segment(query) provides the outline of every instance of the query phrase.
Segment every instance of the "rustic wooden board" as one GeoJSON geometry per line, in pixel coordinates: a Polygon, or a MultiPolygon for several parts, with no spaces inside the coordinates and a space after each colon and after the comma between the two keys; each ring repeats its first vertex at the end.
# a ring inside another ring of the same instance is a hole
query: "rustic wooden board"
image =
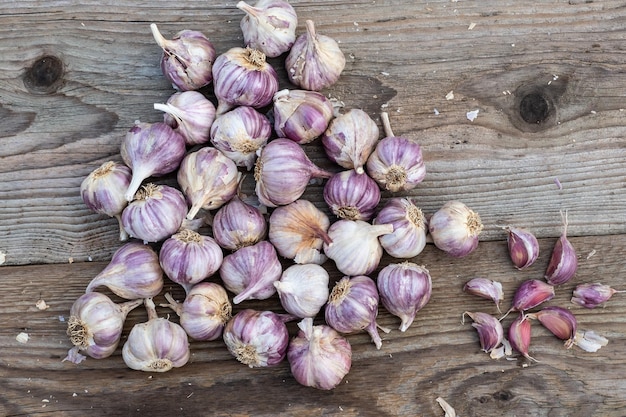
{"type": "MultiPolygon", "coordinates": [[[[148,28],[153,21],[168,35],[187,28],[205,31],[220,52],[242,43],[235,1],[129,2],[0,1],[0,250],[7,258],[0,270],[0,288],[5,295],[0,310],[0,415],[84,415],[91,412],[110,415],[160,414],[203,415],[364,415],[443,416],[434,398],[441,395],[463,416],[518,415],[549,416],[621,416],[625,407],[625,300],[618,293],[605,309],[585,311],[568,303],[574,284],[596,280],[625,290],[623,254],[626,250],[625,136],[626,83],[624,57],[626,7],[623,1],[408,1],[292,1],[299,15],[301,31],[305,19],[314,19],[319,32],[339,39],[348,61],[340,82],[324,93],[345,103],[346,108],[363,108],[377,121],[381,109],[389,112],[395,134],[416,138],[422,144],[428,172],[426,179],[412,194],[429,214],[450,199],[460,199],[479,212],[486,226],[479,250],[469,258],[454,261],[430,246],[416,261],[426,264],[434,276],[434,296],[408,333],[391,332],[378,352],[365,335],[349,336],[355,351],[354,366],[344,385],[329,393],[299,387],[292,378],[286,364],[267,370],[251,370],[231,359],[221,343],[193,343],[193,364],[165,375],[152,375],[126,370],[119,356],[76,366],[60,362],[69,346],[59,316],[67,316],[69,306],[119,246],[116,221],[90,212],[80,200],[78,189],[83,177],[106,160],[119,160],[120,140],[136,119],[153,123],[163,117],[151,107],[173,93],[157,67],[160,54],[148,28]],[[574,282],[559,289],[552,305],[571,306],[584,328],[592,328],[610,339],[609,345],[594,354],[566,349],[540,326],[534,326],[532,353],[542,362],[525,368],[515,361],[493,361],[480,352],[475,331],[459,322],[462,311],[494,308],[460,292],[465,279],[481,274],[504,282],[508,302],[516,285],[524,278],[541,278],[554,240],[561,232],[560,210],[569,210],[569,235],[577,248],[581,267],[574,282]],[[542,256],[536,266],[524,273],[512,269],[506,257],[503,223],[528,227],[541,238],[542,256]],[[15,336],[23,330],[32,336],[26,345],[17,344],[15,336]],[[545,113],[528,111],[529,98],[546,108],[545,113]],[[43,297],[51,307],[39,312],[34,303],[43,297]],[[465,113],[478,109],[478,117],[471,123],[465,113]]],[[[305,148],[314,162],[334,170],[315,142],[305,148]]],[[[305,196],[325,211],[319,185],[310,187],[305,196]]],[[[396,326],[396,320],[381,309],[380,324],[396,326]]],[[[261,308],[276,308],[276,299],[249,305],[261,308]]],[[[289,87],[279,59],[275,59],[283,87],[289,87]]],[[[143,320],[143,311],[134,311],[129,321],[143,320]]],[[[252,192],[252,181],[248,176],[243,192],[252,192]]]]}

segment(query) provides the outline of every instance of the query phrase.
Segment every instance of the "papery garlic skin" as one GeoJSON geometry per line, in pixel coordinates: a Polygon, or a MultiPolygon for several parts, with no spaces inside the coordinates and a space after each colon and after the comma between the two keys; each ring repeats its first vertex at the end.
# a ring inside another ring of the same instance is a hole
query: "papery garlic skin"
{"type": "Polygon", "coordinates": [[[130,236],[148,242],[158,242],[164,240],[181,228],[188,208],[183,195],[179,190],[169,186],[150,183],[145,185],[136,193],[135,198],[124,210],[121,217],[124,228],[130,236]]]}
{"type": "Polygon", "coordinates": [[[249,308],[238,312],[227,324],[223,333],[223,339],[230,353],[240,362],[251,367],[265,367],[277,365],[285,358],[289,339],[287,327],[281,318],[275,313],[268,311],[256,311],[249,308]]]}
{"type": "Polygon", "coordinates": [[[622,291],[618,291],[610,287],[610,286],[599,283],[586,283],[577,285],[573,292],[573,296],[571,299],[572,303],[591,309],[603,304],[609,300],[614,294],[622,291]]]}
{"type": "Polygon", "coordinates": [[[273,283],[281,278],[282,268],[275,249],[269,241],[261,241],[253,245],[243,247],[225,257],[219,270],[220,276],[226,288],[237,295],[233,298],[233,303],[237,304],[248,299],[264,300],[270,297],[277,291],[273,283]]]}
{"type": "Polygon", "coordinates": [[[146,298],[144,301],[148,314],[149,321],[142,323],[138,323],[133,326],[122,349],[122,357],[127,366],[132,369],[148,372],[166,372],[175,367],[182,367],[188,362],[190,355],[188,337],[184,329],[179,325],[164,318],[158,318],[152,298],[146,298]]]}
{"type": "Polygon", "coordinates": [[[343,333],[351,333],[364,330],[368,332],[377,349],[382,348],[382,341],[377,330],[376,318],[378,313],[379,295],[374,281],[369,277],[361,275],[350,277],[344,277],[336,283],[331,292],[325,310],[325,317],[326,323],[336,330],[343,333]]]}
{"type": "Polygon", "coordinates": [[[121,213],[128,203],[124,195],[130,184],[132,176],[131,170],[126,165],[112,161],[107,161],[90,173],[82,182],[80,188],[81,197],[86,206],[91,210],[97,213],[105,214],[118,220],[120,231],[120,241],[124,241],[128,239],[128,235],[124,229],[121,220],[121,213]]]}
{"type": "Polygon", "coordinates": [[[329,326],[325,325],[313,326],[312,318],[307,318],[298,323],[299,331],[297,335],[291,339],[287,352],[287,356],[292,374],[299,384],[323,390],[330,390],[336,387],[348,373],[351,367],[352,350],[349,341],[329,326]]]}
{"type": "Polygon", "coordinates": [[[281,304],[288,313],[300,318],[315,317],[324,305],[329,297],[329,274],[322,266],[315,264],[306,264],[302,265],[292,265],[283,271],[280,280],[273,282],[278,293],[281,304]]]}
{"type": "Polygon", "coordinates": [[[330,209],[338,218],[350,220],[359,220],[368,221],[373,217],[381,196],[379,186],[366,173],[359,174],[354,170],[349,170],[336,173],[327,181],[324,187],[323,194],[324,199],[330,209]]]}
{"type": "Polygon", "coordinates": [[[165,39],[159,31],[157,25],[153,23],[150,26],[154,39],[163,50],[161,61],[161,69],[165,78],[171,82],[173,87],[181,91],[196,90],[209,84],[213,80],[212,67],[216,57],[216,51],[213,45],[205,35],[199,31],[189,30],[180,31],[170,40],[165,39]]]}
{"type": "Polygon", "coordinates": [[[277,0],[260,0],[252,7],[243,1],[239,1],[235,6],[246,13],[240,24],[245,44],[250,47],[260,50],[268,57],[277,57],[291,48],[295,41],[296,37],[297,17],[296,12],[293,7],[287,1],[277,0]]]}
{"type": "Polygon", "coordinates": [[[484,298],[492,300],[496,305],[498,312],[500,312],[500,304],[504,298],[502,283],[485,278],[479,277],[467,281],[463,288],[463,291],[484,298]]]}
{"type": "Polygon", "coordinates": [[[175,93],[169,97],[165,104],[157,103],[153,105],[154,109],[164,111],[164,122],[177,132],[184,138],[187,145],[191,146],[205,143],[209,141],[209,132],[215,118],[216,109],[212,102],[205,97],[202,93],[195,91],[184,91],[175,93]]]}
{"type": "Polygon", "coordinates": [[[268,207],[275,207],[289,204],[300,198],[304,192],[311,178],[329,178],[333,174],[321,169],[311,162],[301,146],[289,139],[279,138],[271,141],[262,149],[255,165],[254,176],[256,182],[255,191],[260,203],[268,207]]]}
{"type": "Polygon", "coordinates": [[[537,362],[537,360],[529,355],[529,350],[531,339],[531,327],[530,320],[522,312],[510,325],[508,332],[508,340],[512,347],[520,353],[527,359],[531,361],[537,362]]]}
{"type": "Polygon", "coordinates": [[[298,264],[306,264],[311,263],[322,264],[328,259],[322,252],[323,244],[332,242],[327,233],[330,223],[328,216],[308,200],[299,199],[289,204],[277,208],[271,213],[269,224],[269,239],[281,256],[293,260],[298,264]]]}
{"type": "Polygon", "coordinates": [[[483,225],[478,214],[470,209],[463,203],[459,201],[449,201],[433,214],[429,220],[429,231],[434,243],[436,247],[454,257],[463,257],[468,255],[477,248],[479,240],[479,235],[483,228],[483,225]]]}
{"type": "Polygon", "coordinates": [[[608,339],[592,331],[582,330],[578,330],[574,338],[573,343],[575,345],[587,352],[595,352],[604,346],[608,345],[608,339]]]}
{"type": "Polygon", "coordinates": [[[183,229],[163,242],[159,254],[159,261],[162,268],[166,275],[174,282],[184,287],[187,293],[193,285],[198,283],[217,272],[223,260],[223,255],[222,250],[212,237],[204,236],[194,231],[187,229],[183,229]]]}
{"type": "Polygon", "coordinates": [[[67,334],[73,345],[93,358],[100,359],[110,356],[118,346],[122,333],[125,319],[131,310],[142,304],[142,300],[134,300],[119,304],[114,303],[109,297],[101,293],[91,292],[80,296],[72,305],[68,322],[67,334]]]}
{"type": "Polygon", "coordinates": [[[214,92],[218,100],[217,113],[218,117],[236,106],[250,106],[256,108],[264,107],[272,102],[273,95],[277,92],[279,87],[278,76],[275,70],[266,60],[265,54],[257,49],[234,47],[217,57],[213,65],[213,76],[214,92]]]}
{"type": "Polygon", "coordinates": [[[210,131],[211,143],[226,156],[232,160],[238,166],[244,167],[248,170],[251,170],[257,158],[257,151],[265,145],[269,139],[272,133],[271,125],[267,117],[257,111],[253,108],[248,106],[239,106],[225,113],[215,120],[210,131]]]}
{"type": "Polygon", "coordinates": [[[189,221],[196,216],[200,209],[211,210],[221,207],[236,194],[241,176],[235,163],[215,148],[205,147],[190,153],[183,158],[177,174],[177,180],[186,199],[191,206],[186,216],[189,221]]]}
{"type": "Polygon", "coordinates": [[[570,281],[574,276],[576,272],[578,264],[576,252],[573,246],[567,237],[567,230],[568,224],[567,217],[567,213],[561,213],[563,220],[563,230],[561,236],[555,245],[545,274],[545,278],[548,283],[552,285],[560,285],[570,281]]]}
{"type": "Polygon", "coordinates": [[[528,267],[534,263],[538,257],[539,253],[539,245],[537,239],[532,233],[525,229],[516,227],[507,227],[507,243],[510,257],[516,268],[521,270],[528,267]]]}
{"type": "Polygon", "coordinates": [[[377,287],[379,294],[381,304],[392,314],[401,319],[400,331],[405,332],[413,322],[418,311],[422,309],[429,301],[432,293],[432,280],[429,272],[425,267],[409,262],[405,262],[397,264],[390,264],[380,270],[377,279],[377,287]]]}
{"type": "Polygon", "coordinates": [[[393,227],[393,232],[379,237],[380,244],[388,254],[396,258],[405,259],[412,258],[420,254],[425,247],[428,228],[427,221],[421,209],[415,205],[412,199],[405,197],[396,197],[388,200],[384,207],[380,210],[372,224],[391,224],[393,227]]]}
{"type": "Polygon", "coordinates": [[[359,109],[352,109],[347,112],[338,116],[331,121],[321,138],[322,143],[325,152],[329,159],[346,169],[354,169],[360,174],[365,172],[364,167],[370,155],[374,150],[379,139],[379,129],[375,121],[365,112],[359,109]]]}
{"type": "Polygon", "coordinates": [[[504,338],[504,331],[501,322],[493,316],[489,314],[481,312],[465,312],[464,315],[468,315],[474,322],[472,325],[478,332],[481,348],[485,353],[490,353],[502,343],[504,338]]]}
{"type": "Polygon", "coordinates": [[[333,106],[330,100],[322,94],[315,91],[301,90],[292,90],[284,89],[277,92],[273,98],[273,103],[274,129],[279,137],[288,138],[299,144],[306,144],[311,142],[324,133],[333,117],[333,106]]]}
{"type": "Polygon", "coordinates": [[[366,222],[358,220],[354,221],[350,220],[339,220],[331,225],[328,230],[328,235],[332,241],[331,243],[324,243],[323,247],[325,255],[334,261],[339,271],[348,276],[365,275],[370,273],[376,269],[380,262],[383,253],[384,252],[377,237],[393,232],[393,226],[389,224],[385,225],[372,225],[366,222]]]}
{"type": "Polygon", "coordinates": [[[565,341],[565,347],[569,349],[573,346],[575,336],[577,329],[577,321],[574,315],[567,309],[557,306],[548,306],[535,313],[530,313],[526,315],[529,318],[537,320],[558,338],[565,341]]]}
{"type": "Polygon", "coordinates": [[[264,239],[267,233],[267,222],[258,208],[244,202],[236,194],[232,199],[218,210],[214,216],[212,225],[213,235],[216,242],[223,248],[229,250],[234,251],[243,247],[253,245],[264,239]]]}
{"type": "Polygon", "coordinates": [[[160,176],[175,171],[179,166],[185,154],[186,148],[185,139],[168,125],[162,122],[152,123],[142,123],[137,121],[133,127],[127,132],[121,144],[120,153],[124,162],[132,171],[132,180],[125,194],[126,201],[132,201],[143,180],[151,176],[160,176]]]}
{"type": "Polygon", "coordinates": [[[346,62],[345,57],[336,41],[330,37],[316,33],[314,22],[306,19],[306,32],[296,38],[285,61],[285,66],[289,80],[295,85],[306,90],[319,91],[336,83],[345,67],[346,62]]]}
{"type": "Polygon", "coordinates": [[[97,276],[92,279],[86,288],[86,293],[90,293],[99,287],[104,286],[120,297],[130,300],[141,299],[155,296],[160,293],[164,285],[163,272],[159,264],[157,253],[149,246],[135,242],[131,242],[123,245],[114,253],[109,263],[97,276]]]}

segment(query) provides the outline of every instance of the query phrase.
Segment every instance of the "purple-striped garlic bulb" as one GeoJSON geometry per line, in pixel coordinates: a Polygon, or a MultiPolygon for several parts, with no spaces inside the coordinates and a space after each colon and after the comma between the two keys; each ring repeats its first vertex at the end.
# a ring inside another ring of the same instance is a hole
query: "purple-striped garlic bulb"
{"type": "Polygon", "coordinates": [[[153,104],[154,109],[164,111],[164,122],[170,126],[184,138],[187,145],[191,146],[205,143],[209,141],[209,135],[210,129],[215,118],[216,109],[212,102],[205,97],[202,93],[195,91],[185,91],[172,94],[164,104],[160,103],[153,104]]]}
{"type": "Polygon", "coordinates": [[[334,174],[326,183],[324,187],[323,194],[324,199],[332,212],[340,219],[369,221],[373,217],[381,196],[379,186],[365,173],[359,174],[353,169],[334,174]]]}
{"type": "Polygon", "coordinates": [[[427,221],[421,209],[414,203],[413,199],[406,197],[395,197],[388,200],[384,206],[378,213],[372,224],[391,224],[393,227],[393,232],[379,237],[379,240],[384,250],[390,255],[396,258],[403,259],[412,258],[420,254],[425,247],[428,228],[427,221]]]}
{"type": "Polygon", "coordinates": [[[292,90],[284,89],[277,92],[273,98],[273,103],[274,129],[279,137],[284,137],[292,140],[300,144],[306,144],[311,142],[324,133],[333,117],[333,106],[330,100],[322,94],[315,91],[301,90],[292,90]]]}
{"type": "Polygon", "coordinates": [[[260,50],[268,57],[277,57],[290,49],[294,43],[296,38],[297,17],[295,9],[286,0],[259,0],[253,7],[243,1],[239,1],[236,6],[247,14],[242,19],[240,24],[245,44],[250,47],[260,50]]]}

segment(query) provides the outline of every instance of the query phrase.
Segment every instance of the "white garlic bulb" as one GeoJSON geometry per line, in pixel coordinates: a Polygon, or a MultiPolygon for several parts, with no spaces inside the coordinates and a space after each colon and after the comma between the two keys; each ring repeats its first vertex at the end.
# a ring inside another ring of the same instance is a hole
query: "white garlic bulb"
{"type": "Polygon", "coordinates": [[[289,313],[300,318],[315,317],[326,302],[329,295],[329,274],[322,266],[315,264],[306,264],[302,265],[293,265],[284,270],[280,279],[274,282],[282,306],[289,313]]]}

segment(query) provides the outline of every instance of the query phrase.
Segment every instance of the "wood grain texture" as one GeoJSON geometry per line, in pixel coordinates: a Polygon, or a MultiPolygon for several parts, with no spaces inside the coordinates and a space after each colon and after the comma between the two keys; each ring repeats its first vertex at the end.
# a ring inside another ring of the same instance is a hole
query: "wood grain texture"
{"type": "MultiPolygon", "coordinates": [[[[157,66],[161,52],[150,35],[149,24],[155,22],[166,35],[186,28],[204,31],[220,53],[242,43],[236,1],[81,1],[0,1],[0,251],[7,256],[0,275],[0,414],[10,416],[53,415],[126,415],[305,416],[442,416],[435,398],[441,395],[463,416],[623,416],[626,366],[626,297],[617,293],[604,309],[584,310],[568,302],[577,283],[599,281],[625,291],[623,255],[626,251],[626,145],[626,51],[626,4],[621,0],[517,1],[293,0],[303,31],[305,19],[314,19],[318,32],[337,38],[348,62],[339,82],[324,93],[351,108],[362,108],[378,122],[381,110],[389,112],[394,133],[417,139],[423,148],[428,174],[413,194],[426,213],[432,213],[448,200],[460,199],[481,214],[485,227],[477,253],[459,260],[445,256],[430,245],[416,260],[430,268],[434,282],[433,297],[406,334],[397,331],[398,321],[381,308],[379,323],[393,328],[378,352],[365,334],[349,335],[354,351],[353,369],[341,386],[329,393],[298,386],[285,363],[271,369],[251,370],[232,359],[221,342],[192,344],[192,364],[161,376],[127,370],[118,351],[113,357],[76,366],[61,361],[69,346],[62,317],[119,246],[116,220],[90,212],[79,198],[79,185],[88,173],[109,159],[119,160],[120,141],[136,119],[155,123],[163,116],[151,107],[173,93],[157,66]],[[542,327],[534,324],[531,353],[542,362],[524,368],[519,361],[493,361],[480,351],[475,330],[459,321],[464,310],[495,312],[494,306],[461,292],[462,283],[473,276],[485,276],[503,282],[507,306],[517,285],[525,278],[542,278],[552,245],[562,229],[559,210],[569,210],[569,233],[581,263],[575,280],[559,289],[550,304],[571,307],[582,328],[593,329],[611,341],[594,355],[576,348],[568,350],[542,327]],[[523,273],[510,267],[501,224],[528,227],[540,238],[542,254],[536,265],[523,273]],[[14,339],[22,330],[32,337],[25,346],[14,339]],[[43,312],[34,307],[40,297],[51,306],[43,312]],[[473,123],[465,115],[470,110],[480,110],[473,123]]],[[[313,161],[324,168],[333,169],[316,142],[304,148],[313,161]]],[[[319,184],[310,186],[305,196],[326,212],[319,184]]],[[[278,309],[276,298],[245,305],[253,308],[278,309]]],[[[290,87],[279,59],[273,60],[283,87],[290,87]]],[[[140,308],[130,314],[125,335],[132,323],[146,319],[140,308]]],[[[252,178],[248,176],[242,190],[252,193],[252,178]]],[[[329,263],[333,280],[341,276],[329,263]]],[[[183,297],[180,288],[170,286],[178,298],[183,297]]],[[[173,183],[171,175],[158,181],[173,183]]],[[[393,195],[384,192],[382,204],[393,195]]]]}

